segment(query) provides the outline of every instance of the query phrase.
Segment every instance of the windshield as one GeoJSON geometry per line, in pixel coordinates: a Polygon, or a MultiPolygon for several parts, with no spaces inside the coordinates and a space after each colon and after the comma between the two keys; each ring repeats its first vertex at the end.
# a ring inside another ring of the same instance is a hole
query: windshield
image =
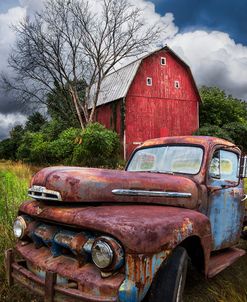
{"type": "Polygon", "coordinates": [[[153,147],[141,149],[136,152],[132,158],[127,168],[127,171],[146,171],[159,173],[175,173],[196,174],[200,171],[203,155],[203,149],[199,147],[189,146],[160,146],[156,147],[153,147]]]}

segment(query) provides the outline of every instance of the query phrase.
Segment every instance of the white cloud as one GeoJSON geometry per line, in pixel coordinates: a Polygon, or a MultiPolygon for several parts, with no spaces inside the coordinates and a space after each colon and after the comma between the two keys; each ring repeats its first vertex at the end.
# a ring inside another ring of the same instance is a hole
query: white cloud
{"type": "Polygon", "coordinates": [[[234,96],[240,98],[247,100],[247,47],[240,44],[236,44],[234,40],[230,38],[227,33],[216,31],[209,32],[197,30],[192,32],[178,34],[168,41],[168,43],[190,66],[194,75],[198,85],[218,86],[234,96]]]}
{"type": "Polygon", "coordinates": [[[19,114],[1,114],[0,112],[0,140],[6,138],[10,130],[16,125],[25,123],[26,119],[26,116],[22,114],[18,113],[19,114]]]}
{"type": "Polygon", "coordinates": [[[32,16],[34,12],[39,11],[41,10],[43,6],[44,0],[19,0],[21,7],[24,7],[26,9],[27,15],[32,16]]]}
{"type": "Polygon", "coordinates": [[[142,0],[130,0],[131,3],[142,10],[143,14],[142,14],[145,21],[147,21],[148,26],[157,25],[162,29],[164,30],[164,32],[161,37],[161,44],[164,45],[167,38],[171,38],[172,37],[178,32],[178,28],[175,24],[174,21],[174,17],[172,13],[167,13],[163,16],[155,12],[155,6],[153,2],[142,0]]]}
{"type": "Polygon", "coordinates": [[[15,7],[8,10],[7,13],[1,14],[0,15],[0,59],[1,57],[0,64],[0,70],[6,69],[7,65],[7,61],[10,49],[13,44],[15,40],[15,35],[12,29],[11,28],[12,25],[15,25],[26,16],[26,9],[21,7],[15,7]]]}

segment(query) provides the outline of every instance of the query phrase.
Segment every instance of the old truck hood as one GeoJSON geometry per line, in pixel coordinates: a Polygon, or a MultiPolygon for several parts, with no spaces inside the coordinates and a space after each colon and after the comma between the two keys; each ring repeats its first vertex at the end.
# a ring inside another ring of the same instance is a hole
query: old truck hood
{"type": "Polygon", "coordinates": [[[33,177],[29,194],[36,199],[44,199],[52,201],[57,200],[61,202],[100,203],[116,202],[121,203],[154,203],[184,207],[192,209],[197,208],[198,196],[198,190],[196,184],[190,179],[182,176],[144,172],[132,172],[116,170],[69,167],[50,167],[41,170],[33,177]]]}
{"type": "Polygon", "coordinates": [[[171,249],[184,239],[189,236],[195,235],[201,238],[210,234],[210,224],[206,216],[196,211],[188,209],[158,205],[118,204],[112,204],[88,206],[81,204],[77,204],[72,206],[64,204],[60,205],[44,204],[34,200],[24,202],[20,208],[20,213],[24,213],[40,221],[45,221],[48,223],[59,223],[60,227],[66,228],[66,226],[76,227],[82,230],[87,230],[99,232],[113,236],[119,240],[124,246],[129,251],[141,253],[156,253],[166,245],[166,249],[171,249]]]}

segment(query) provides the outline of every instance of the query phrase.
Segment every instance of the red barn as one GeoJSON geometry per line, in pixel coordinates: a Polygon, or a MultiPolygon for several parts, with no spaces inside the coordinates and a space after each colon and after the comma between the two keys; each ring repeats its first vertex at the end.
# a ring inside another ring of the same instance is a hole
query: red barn
{"type": "Polygon", "coordinates": [[[109,128],[113,129],[118,132],[122,141],[124,157],[127,158],[136,146],[147,139],[165,136],[191,135],[199,126],[199,104],[201,99],[190,69],[188,65],[172,51],[169,47],[165,47],[154,52],[108,75],[102,84],[102,88],[99,97],[96,113],[96,120],[109,128]]]}

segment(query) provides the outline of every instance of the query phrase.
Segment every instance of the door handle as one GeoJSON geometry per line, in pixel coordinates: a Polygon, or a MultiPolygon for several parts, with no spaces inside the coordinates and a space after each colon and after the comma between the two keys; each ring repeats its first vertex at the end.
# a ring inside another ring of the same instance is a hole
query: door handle
{"type": "Polygon", "coordinates": [[[247,199],[247,195],[245,195],[244,194],[243,199],[240,200],[242,201],[246,201],[247,199]]]}

